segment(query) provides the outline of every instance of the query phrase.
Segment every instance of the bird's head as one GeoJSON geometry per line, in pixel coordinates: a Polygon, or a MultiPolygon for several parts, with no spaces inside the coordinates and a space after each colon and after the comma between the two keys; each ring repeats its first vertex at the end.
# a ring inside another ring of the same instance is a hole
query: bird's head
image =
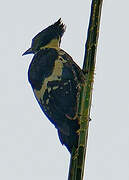
{"type": "Polygon", "coordinates": [[[30,48],[25,52],[24,51],[23,55],[32,54],[34,54],[38,52],[40,50],[46,48],[59,48],[61,40],[61,38],[63,35],[65,31],[66,27],[62,22],[60,17],[60,19],[56,22],[39,33],[32,39],[32,43],[30,48]]]}

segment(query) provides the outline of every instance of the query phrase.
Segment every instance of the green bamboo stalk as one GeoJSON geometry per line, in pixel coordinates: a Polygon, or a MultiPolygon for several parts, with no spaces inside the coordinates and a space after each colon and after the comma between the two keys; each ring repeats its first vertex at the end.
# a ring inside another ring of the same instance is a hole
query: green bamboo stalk
{"type": "Polygon", "coordinates": [[[94,79],[94,74],[96,58],[96,53],[98,41],[100,22],[102,4],[103,0],[92,0],[91,11],[89,26],[88,31],[88,35],[85,47],[85,53],[83,66],[83,70],[85,74],[86,78],[85,84],[82,87],[80,94],[78,113],[80,118],[80,129],[78,133],[79,133],[79,141],[77,150],[74,150],[71,156],[71,160],[69,172],[69,176],[68,180],[83,180],[84,170],[85,160],[87,145],[88,133],[89,121],[91,104],[92,96],[93,83],[94,79]]]}

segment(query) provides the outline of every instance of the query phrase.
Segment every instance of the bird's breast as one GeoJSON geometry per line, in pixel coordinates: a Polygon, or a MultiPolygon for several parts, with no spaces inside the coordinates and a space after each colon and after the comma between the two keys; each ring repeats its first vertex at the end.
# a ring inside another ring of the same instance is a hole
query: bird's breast
{"type": "MultiPolygon", "coordinates": [[[[48,85],[48,83],[56,81],[56,82],[60,82],[61,80],[63,69],[63,63],[65,63],[65,60],[62,60],[58,59],[56,60],[55,61],[55,62],[52,74],[44,79],[42,83],[41,89],[40,90],[34,89],[34,93],[36,97],[38,100],[39,101],[43,103],[43,99],[45,91],[47,90],[48,92],[52,90],[51,89],[48,85]]],[[[58,88],[58,84],[57,86],[58,83],[56,83],[55,87],[53,87],[54,89],[58,88]]]]}

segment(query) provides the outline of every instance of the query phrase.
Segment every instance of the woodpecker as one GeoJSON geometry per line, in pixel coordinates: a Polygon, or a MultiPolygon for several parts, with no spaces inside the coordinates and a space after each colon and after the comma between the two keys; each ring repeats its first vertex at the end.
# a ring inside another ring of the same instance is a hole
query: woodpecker
{"type": "Polygon", "coordinates": [[[50,121],[55,127],[57,129],[59,138],[63,146],[64,144],[71,154],[73,147],[77,148],[79,135],[78,136],[78,131],[80,127],[78,113],[78,103],[81,86],[84,84],[85,78],[83,72],[79,66],[75,63],[70,55],[60,48],[61,39],[67,27],[62,23],[61,18],[58,21],[48,27],[37,34],[32,40],[31,47],[22,55],[34,54],[33,58],[30,64],[28,72],[28,79],[30,83],[33,90],[35,96],[42,110],[50,121]]]}

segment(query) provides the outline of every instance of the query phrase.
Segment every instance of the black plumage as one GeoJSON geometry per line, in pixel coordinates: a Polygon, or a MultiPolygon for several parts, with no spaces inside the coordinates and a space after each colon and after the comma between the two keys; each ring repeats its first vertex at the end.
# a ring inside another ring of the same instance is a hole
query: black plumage
{"type": "Polygon", "coordinates": [[[80,126],[79,124],[77,111],[80,88],[84,81],[84,76],[82,71],[79,67],[73,60],[70,55],[69,55],[58,46],[60,46],[61,38],[65,30],[65,27],[61,20],[60,18],[56,23],[50,26],[36,35],[32,41],[32,44],[30,49],[26,51],[23,55],[31,53],[35,53],[31,63],[29,67],[28,76],[29,81],[33,89],[36,98],[41,108],[48,118],[55,126],[57,129],[59,137],[61,143],[65,145],[71,154],[73,145],[76,149],[78,142],[78,135],[77,131],[79,130],[80,126]]]}

